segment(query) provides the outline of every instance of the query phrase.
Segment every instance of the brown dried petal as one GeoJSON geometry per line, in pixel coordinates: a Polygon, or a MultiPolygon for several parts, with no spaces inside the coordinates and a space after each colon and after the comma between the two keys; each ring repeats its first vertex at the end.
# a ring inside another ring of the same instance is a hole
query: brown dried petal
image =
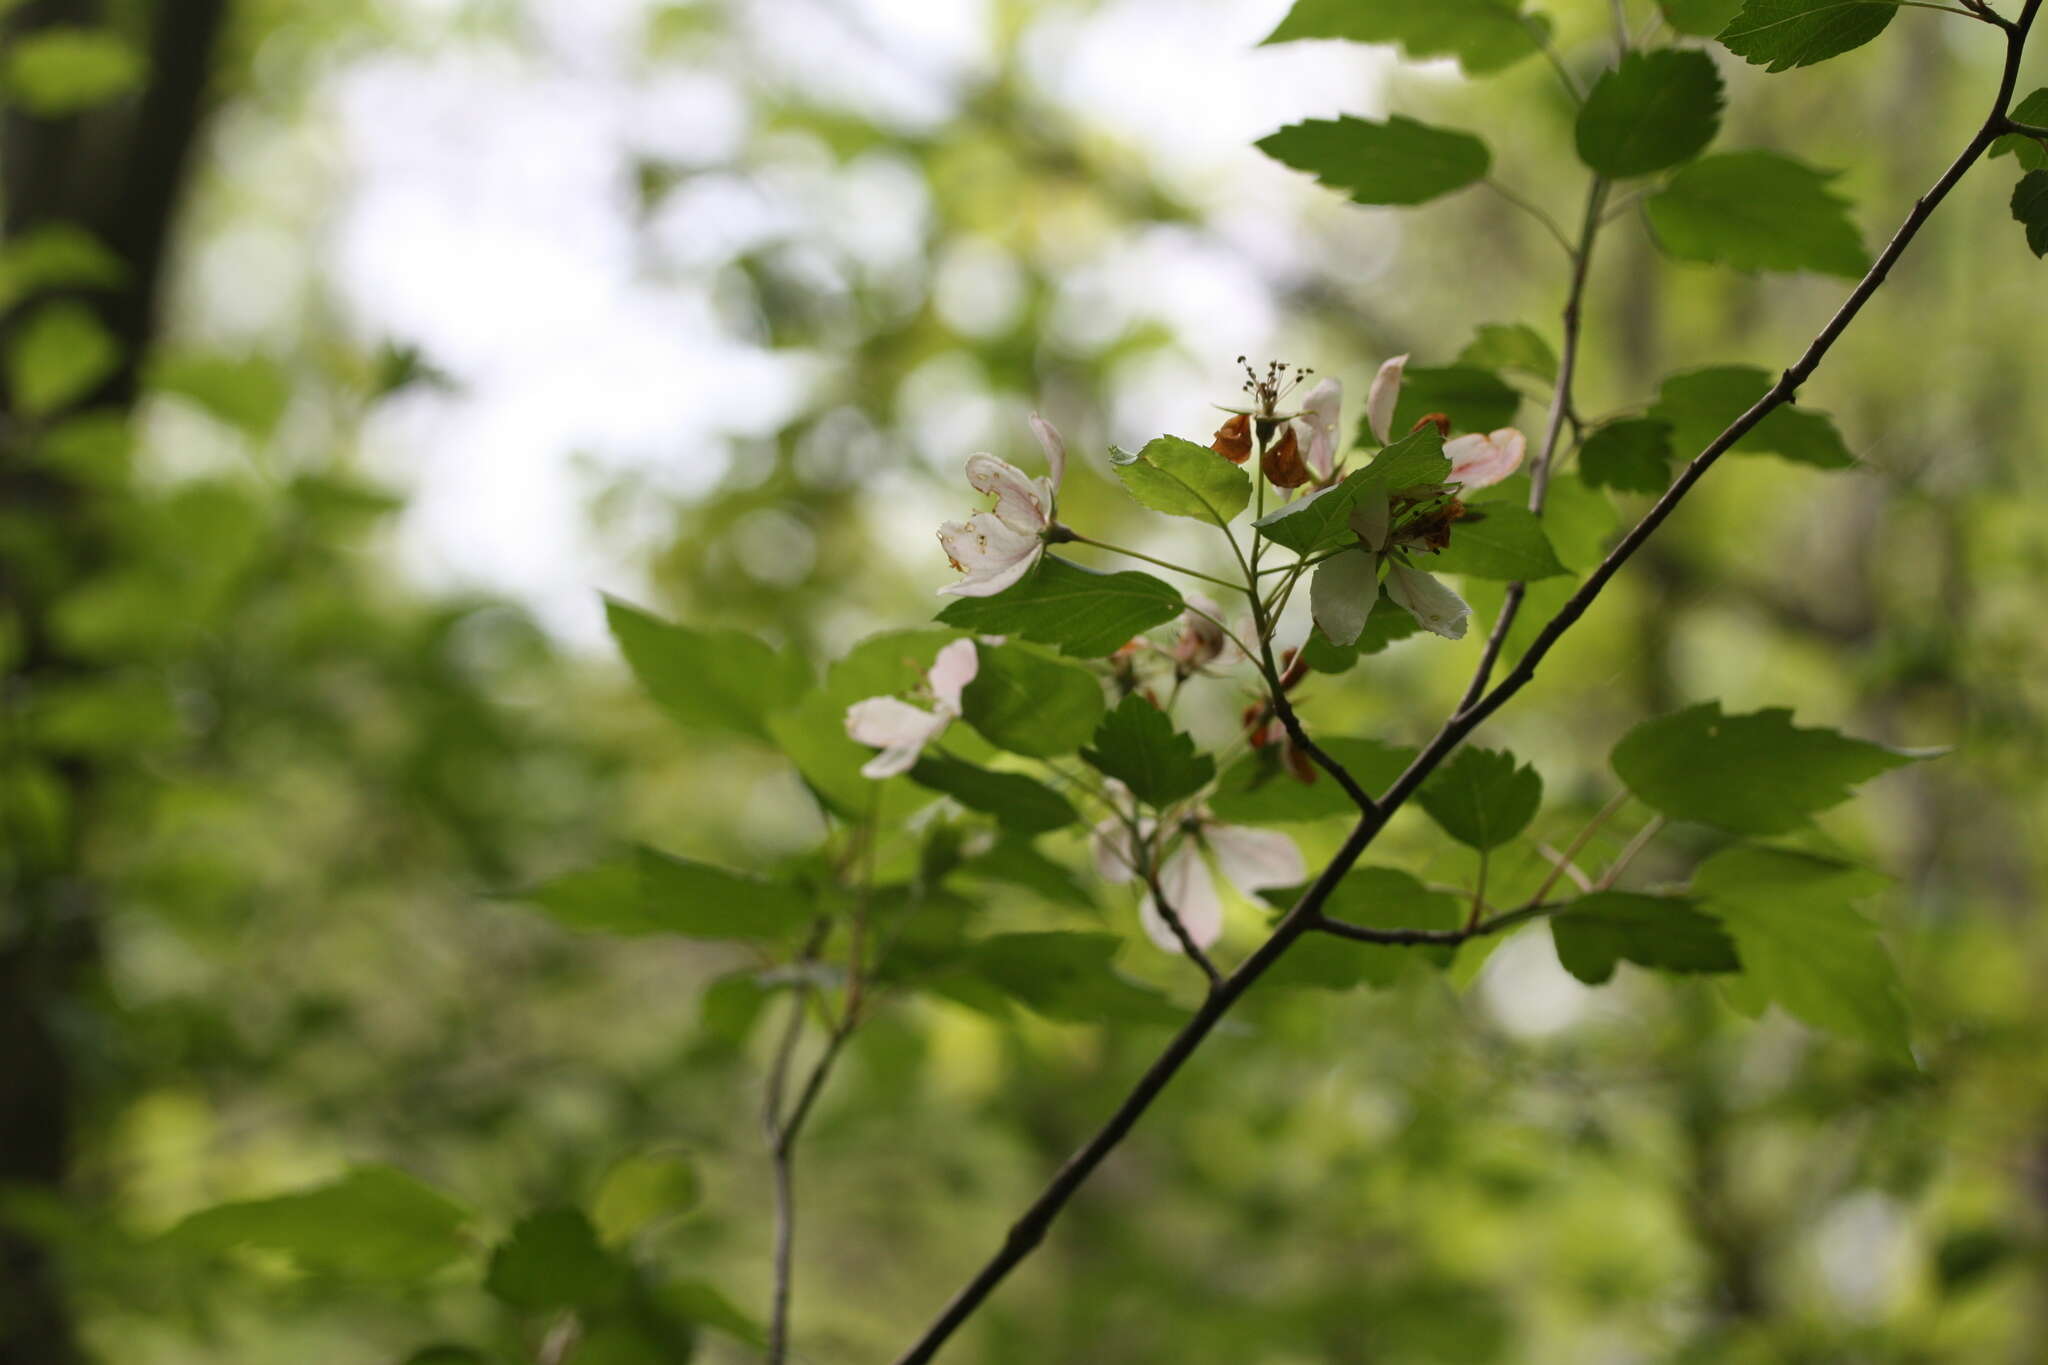
{"type": "Polygon", "coordinates": [[[1289,489],[1298,487],[1308,482],[1311,475],[1301,452],[1294,427],[1290,424],[1283,428],[1279,437],[1265,452],[1262,458],[1262,472],[1275,487],[1289,489]]]}
{"type": "Polygon", "coordinates": [[[1251,441],[1249,433],[1249,417],[1243,414],[1237,414],[1229,418],[1215,433],[1211,448],[1234,463],[1241,464],[1246,462],[1251,452],[1251,441]]]}

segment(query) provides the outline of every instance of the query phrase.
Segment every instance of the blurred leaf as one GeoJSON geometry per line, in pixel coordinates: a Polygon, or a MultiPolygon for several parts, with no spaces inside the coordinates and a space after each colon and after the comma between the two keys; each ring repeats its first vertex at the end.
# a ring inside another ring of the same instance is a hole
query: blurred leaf
{"type": "Polygon", "coordinates": [[[1214,759],[1198,751],[1191,737],[1176,730],[1170,718],[1159,707],[1135,692],[1126,695],[1115,710],[1106,714],[1094,734],[1094,748],[1081,750],[1081,757],[1099,771],[1124,783],[1139,800],[1160,809],[1194,794],[1215,775],[1214,759]]]}
{"type": "MultiPolygon", "coordinates": [[[[1270,969],[1260,984],[1344,991],[1363,985],[1388,987],[1417,962],[1441,968],[1451,959],[1454,949],[1439,945],[1379,945],[1312,933],[1270,969]]],[[[1324,912],[1336,919],[1364,927],[1380,929],[1453,930],[1463,923],[1464,905],[1451,894],[1430,890],[1410,874],[1390,867],[1357,867],[1339,881],[1324,906],[1324,912]]],[[[1261,892],[1262,897],[1280,909],[1291,907],[1307,887],[1261,892]]]]}
{"type": "Polygon", "coordinates": [[[591,1220],[604,1242],[614,1245],[625,1242],[659,1221],[687,1212],[697,1204],[701,1195],[701,1181],[694,1163],[680,1151],[658,1150],[629,1156],[614,1164],[600,1182],[592,1199],[591,1220]]]}
{"type": "Polygon", "coordinates": [[[1467,517],[1454,523],[1450,546],[1432,557],[1417,556],[1417,565],[1435,572],[1457,573],[1509,581],[1530,581],[1568,572],[1549,543],[1540,519],[1519,502],[1489,501],[1469,505],[1467,517]]]}
{"type": "Polygon", "coordinates": [[[1552,384],[1556,380],[1558,363],[1555,354],[1547,341],[1533,328],[1525,324],[1485,324],[1477,327],[1474,339],[1456,356],[1456,366],[1491,371],[1507,369],[1523,371],[1552,384]]]}
{"type": "Polygon", "coordinates": [[[10,339],[7,356],[8,384],[16,410],[30,418],[46,417],[86,396],[117,369],[121,358],[120,346],[89,309],[75,302],[59,302],[37,309],[10,339]]]}
{"type": "Polygon", "coordinates": [[[916,783],[951,796],[969,809],[994,816],[1003,826],[1027,835],[1063,827],[1080,819],[1078,813],[1064,797],[1032,778],[1019,773],[990,770],[942,753],[927,752],[908,775],[916,783]]]}
{"type": "Polygon", "coordinates": [[[766,1333],[759,1323],[739,1309],[716,1288],[702,1281],[686,1280],[666,1283],[655,1291],[657,1299],[666,1310],[678,1317],[719,1331],[757,1349],[765,1348],[766,1333]]]}
{"type": "Polygon", "coordinates": [[[582,1211],[568,1206],[540,1210],[522,1219],[491,1255],[485,1286],[491,1294],[514,1308],[531,1312],[600,1306],[617,1300],[626,1288],[627,1270],[600,1245],[590,1221],[582,1211]]]}
{"type": "Polygon", "coordinates": [[[1658,0],[1658,6],[1674,31],[1688,36],[1710,38],[1716,37],[1741,8],[1743,0],[1658,0]]]}
{"type": "Polygon", "coordinates": [[[190,400],[218,419],[237,428],[258,444],[270,438],[291,397],[290,381],[274,360],[255,352],[239,356],[195,351],[175,351],[155,357],[149,367],[148,384],[157,390],[190,400]]]}
{"type": "Polygon", "coordinates": [[[2037,257],[2048,257],[2048,170],[2032,170],[2022,177],[2015,187],[2011,200],[2012,217],[2024,226],[2028,246],[2037,257]]]}
{"type": "Polygon", "coordinates": [[[1933,1261],[1937,1282],[1945,1295],[1954,1296],[1966,1291],[2023,1253],[2024,1248],[2012,1234],[1994,1226],[1954,1229],[1942,1237],[1936,1249],[1933,1261]]]}
{"type": "Polygon", "coordinates": [[[1541,802],[1542,780],[1531,765],[1519,765],[1510,752],[1467,747],[1459,751],[1420,787],[1415,798],[1428,814],[1457,841],[1480,851],[1500,846],[1516,837],[1533,819],[1541,802]]]}
{"type": "MultiPolygon", "coordinates": [[[[2014,155],[2022,171],[2048,168],[2048,144],[2042,139],[2019,134],[2006,134],[1994,140],[1988,153],[1991,158],[2014,155]]],[[[2048,87],[2037,89],[2011,108],[2009,115],[2015,121],[2037,127],[2048,126],[2048,87]]]]}
{"type": "Polygon", "coordinates": [[[0,62],[0,86],[9,102],[40,118],[56,118],[75,114],[140,89],[146,69],[142,58],[118,36],[106,30],[82,27],[52,26],[10,36],[0,62]]]}
{"type": "Polygon", "coordinates": [[[442,1343],[424,1347],[406,1358],[404,1365],[491,1365],[491,1358],[469,1347],[457,1344],[442,1343]]]}
{"type": "Polygon", "coordinates": [[[1055,657],[1028,644],[980,645],[978,673],[962,692],[963,716],[967,723],[996,747],[1030,757],[1049,758],[1072,753],[1088,740],[1104,711],[1102,684],[1090,669],[1055,657]]]}
{"type": "Polygon", "coordinates": [[[29,715],[29,736],[35,747],[52,753],[133,756],[140,751],[175,740],[180,732],[179,721],[163,682],[140,674],[86,675],[77,680],[47,683],[34,694],[29,715]]]}
{"type": "Polygon", "coordinates": [[[467,1254],[467,1243],[461,1234],[470,1217],[468,1210],[403,1172],[385,1165],[359,1166],[331,1184],[272,1198],[225,1204],[193,1214],[164,1235],[175,1247],[217,1252],[247,1246],[285,1253],[306,1269],[364,1280],[421,1281],[467,1254]]]}
{"type": "Polygon", "coordinates": [[[1660,247],[1677,259],[1725,264],[1741,270],[1813,271],[1851,278],[1863,275],[1870,262],[1844,200],[1826,189],[1834,176],[1770,151],[1743,151],[1705,157],[1682,168],[1643,205],[1660,247]]]}
{"type": "Polygon", "coordinates": [[[1093,910],[1095,903],[1088,891],[1069,869],[1040,852],[1029,840],[1013,836],[1000,838],[990,847],[963,860],[958,869],[961,875],[977,879],[998,881],[1032,891],[1053,903],[1093,910]]]}
{"type": "Polygon", "coordinates": [[[1733,943],[1714,919],[1697,911],[1684,899],[1605,890],[1583,896],[1549,919],[1558,960],[1572,976],[1588,984],[1599,985],[1612,978],[1617,962],[1624,960],[1646,967],[1677,973],[1723,973],[1741,970],[1733,943]]]}
{"type": "MultiPolygon", "coordinates": [[[[1275,746],[1244,754],[1224,772],[1209,803],[1216,818],[1231,823],[1286,823],[1340,816],[1356,817],[1357,804],[1328,776],[1318,770],[1315,782],[1302,783],[1282,762],[1275,746]]],[[[1377,793],[1389,787],[1416,757],[1416,750],[1373,739],[1338,737],[1317,739],[1317,745],[1344,767],[1369,792],[1377,793]]]]}
{"type": "MultiPolygon", "coordinates": [[[[1520,394],[1494,372],[1461,364],[1443,367],[1407,367],[1390,428],[1397,439],[1388,449],[1401,445],[1400,437],[1426,415],[1440,412],[1449,418],[1453,433],[1487,432],[1510,424],[1521,402],[1520,394]]],[[[1372,444],[1362,417],[1359,444],[1372,444]]]]}
{"type": "Polygon", "coordinates": [[[1003,593],[988,598],[958,598],[938,614],[938,621],[959,629],[991,634],[1014,634],[1078,657],[1100,657],[1111,653],[1145,630],[1174,618],[1186,608],[1180,593],[1166,582],[1137,571],[1101,572],[1046,554],[1035,572],[1003,593]]]}
{"type": "Polygon", "coordinates": [[[50,223],[24,230],[0,247],[0,308],[6,308],[37,290],[56,288],[112,288],[124,283],[128,276],[127,263],[89,233],[70,224],[50,223]]]}
{"type": "Polygon", "coordinates": [[[1284,127],[1254,143],[1262,152],[1291,168],[1312,174],[1319,183],[1347,194],[1353,202],[1368,205],[1411,205],[1423,203],[1484,179],[1492,159],[1485,143],[1467,133],[1433,127],[1395,114],[1383,123],[1347,115],[1331,120],[1312,119],[1284,127]]]}
{"type": "Polygon", "coordinates": [[[1673,424],[1661,418],[1629,418],[1608,423],[1589,435],[1579,453],[1579,470],[1585,484],[1630,492],[1660,493],[1670,484],[1671,472],[1673,424]]]}
{"type": "MultiPolygon", "coordinates": [[[[1723,430],[1766,394],[1774,380],[1758,367],[1732,365],[1703,368],[1668,376],[1649,415],[1670,424],[1678,457],[1689,461],[1706,448],[1723,430]]],[[[1827,415],[1789,404],[1780,406],[1734,443],[1733,453],[1772,453],[1793,461],[1822,468],[1843,468],[1856,462],[1827,415]]]]}
{"type": "Polygon", "coordinates": [[[1136,454],[1111,447],[1112,469],[1138,503],[1165,514],[1209,520],[1222,527],[1241,512],[1250,501],[1252,485],[1247,472],[1209,448],[1171,435],[1152,439],[1136,454]]]}
{"type": "Polygon", "coordinates": [[[1398,44],[1410,59],[1455,56],[1468,74],[1483,76],[1537,52],[1550,31],[1548,19],[1521,11],[1518,0],[1298,0],[1264,44],[1306,39],[1343,39],[1357,42],[1398,44]]]}
{"type": "Polygon", "coordinates": [[[1895,16],[1897,5],[1886,0],[1746,0],[1739,12],[1717,36],[1730,51],[1773,73],[1815,64],[1863,45],[1878,36],[1895,16]]]}
{"type": "Polygon", "coordinates": [[[1687,162],[1705,149],[1719,129],[1723,99],[1722,83],[1710,56],[1696,50],[1662,49],[1631,52],[1597,79],[1579,111],[1576,123],[1576,145],[1581,161],[1601,175],[1614,179],[1644,175],[1687,162]]]}
{"type": "Polygon", "coordinates": [[[807,925],[818,915],[813,894],[794,884],[771,882],[642,847],[632,859],[613,860],[569,873],[509,898],[537,906],[566,927],[577,931],[630,935],[670,933],[696,938],[775,940],[807,925]]]}
{"type": "Polygon", "coordinates": [[[1885,880],[1867,869],[1794,851],[1752,845],[1734,845],[1708,858],[1696,871],[1692,890],[1734,938],[1744,973],[1723,988],[1734,997],[1773,1001],[1810,1026],[1866,1041],[1892,1057],[1911,1064],[1907,1022],[1896,971],[1872,924],[1855,910],[1852,903],[1879,890],[1885,880]]]}
{"type": "MultiPolygon", "coordinates": [[[[1137,1023],[1171,1025],[1184,1021],[1185,1013],[1156,991],[1129,981],[1114,971],[1112,963],[1123,941],[1113,934],[1058,931],[999,935],[974,942],[966,961],[952,975],[964,975],[997,988],[1003,995],[1050,1019],[1082,1023],[1137,1023]]],[[[946,990],[947,981],[933,981],[933,989],[946,990]]]]}
{"type": "Polygon", "coordinates": [[[739,631],[703,631],[667,622],[616,599],[605,598],[607,626],[640,685],[663,710],[688,729],[722,730],[764,740],[769,737],[765,718],[795,701],[810,680],[799,659],[780,654],[756,637],[739,631]]]}

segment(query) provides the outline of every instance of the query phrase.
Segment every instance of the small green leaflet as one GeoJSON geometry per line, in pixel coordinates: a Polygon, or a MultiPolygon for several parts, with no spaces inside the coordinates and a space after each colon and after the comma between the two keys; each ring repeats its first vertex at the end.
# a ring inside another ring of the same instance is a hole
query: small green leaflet
{"type": "Polygon", "coordinates": [[[1887,27],[1897,12],[1896,0],[1746,0],[1739,12],[1717,36],[1730,51],[1774,73],[1827,60],[1871,41],[1887,27]]]}
{"type": "Polygon", "coordinates": [[[1519,503],[1495,501],[1472,504],[1467,511],[1473,515],[1454,523],[1449,546],[1432,558],[1417,557],[1419,566],[1438,571],[1511,581],[1531,581],[1567,572],[1548,541],[1540,519],[1519,503]]]}
{"type": "Polygon", "coordinates": [[[217,1252],[247,1246],[283,1253],[305,1269],[365,1280],[416,1281],[424,1279],[469,1253],[463,1231],[471,1216],[465,1208],[395,1167],[373,1165],[356,1168],[329,1184],[275,1197],[225,1204],[190,1215],[165,1235],[165,1241],[178,1247],[217,1252]]]}
{"type": "Polygon", "coordinates": [[[514,1308],[530,1312],[599,1307],[618,1299],[627,1286],[627,1268],[601,1246],[589,1218],[578,1208],[556,1207],[529,1214],[515,1226],[509,1239],[493,1250],[484,1286],[493,1296],[514,1308]]]}
{"type": "Polygon", "coordinates": [[[1826,188],[1834,176],[1773,152],[1747,151],[1707,156],[1678,170],[1663,189],[1646,200],[1644,208],[1660,248],[1677,259],[1725,264],[1741,270],[1811,271],[1853,278],[1864,274],[1870,263],[1857,230],[1848,215],[1848,203],[1826,188]]]}
{"type": "Polygon", "coordinates": [[[1124,941],[1115,934],[1056,931],[1003,934],[976,941],[956,967],[919,984],[976,1008],[999,1010],[1002,1003],[1010,999],[1049,1019],[1081,1023],[1142,1023],[1173,1025],[1182,1021],[1186,1014],[1155,991],[1116,974],[1112,964],[1124,941]]]}
{"type": "Polygon", "coordinates": [[[1672,819],[1693,821],[1747,834],[1778,834],[1803,826],[1811,815],[1848,800],[1856,783],[1933,754],[1905,752],[1850,738],[1831,730],[1795,728],[1790,709],[1773,708],[1746,715],[1723,715],[1718,702],[1709,701],[1639,724],[1613,749],[1612,762],[1616,773],[1640,799],[1672,819]]]}
{"type": "Polygon", "coordinates": [[[1261,151],[1291,168],[1312,174],[1319,183],[1346,193],[1353,202],[1368,205],[1417,205],[1483,180],[1492,159],[1485,144],[1468,133],[1432,127],[1396,114],[1383,123],[1347,115],[1334,120],[1309,120],[1280,129],[1255,143],[1261,151]]]}
{"type": "MultiPolygon", "coordinates": [[[[1420,964],[1436,967],[1447,965],[1456,950],[1448,946],[1370,944],[1323,935],[1312,935],[1269,970],[1261,985],[1344,991],[1367,985],[1384,988],[1393,985],[1404,972],[1420,964]]],[[[1455,930],[1461,924],[1465,907],[1456,896],[1429,889],[1407,872],[1389,867],[1358,867],[1338,882],[1323,910],[1333,918],[1373,929],[1455,930]]],[[[1261,892],[1262,898],[1283,909],[1296,903],[1306,887],[1261,892]]]]}
{"type": "Polygon", "coordinates": [[[1710,38],[1716,37],[1740,9],[1744,0],[1658,0],[1658,6],[1674,31],[1688,36],[1710,38]]]}
{"type": "Polygon", "coordinates": [[[1543,16],[1522,11],[1517,0],[1298,0],[1265,44],[1307,39],[1341,39],[1364,43],[1398,43],[1406,57],[1418,60],[1447,56],[1456,57],[1468,75],[1487,75],[1537,52],[1550,33],[1550,22],[1543,16]]]}
{"type": "MultiPolygon", "coordinates": [[[[1736,365],[1709,367],[1667,377],[1649,416],[1671,424],[1673,445],[1681,458],[1692,459],[1769,390],[1773,378],[1761,368],[1736,365]]],[[[1844,468],[1856,462],[1826,414],[1790,404],[1779,407],[1733,444],[1733,453],[1771,453],[1796,462],[1823,468],[1844,468]]]]}
{"type": "MultiPolygon", "coordinates": [[[[1389,431],[1395,434],[1407,432],[1426,414],[1441,413],[1449,418],[1453,433],[1488,432],[1511,423],[1522,399],[1519,392],[1490,370],[1462,364],[1443,367],[1407,367],[1389,431]]],[[[1359,445],[1373,444],[1362,418],[1359,445]]]]}
{"type": "MultiPolygon", "coordinates": [[[[1147,629],[1175,618],[1186,608],[1180,593],[1166,582],[1138,571],[1101,572],[1046,554],[1035,571],[1003,593],[987,598],[960,597],[948,605],[936,617],[943,624],[978,633],[1016,635],[1078,657],[1088,658],[1106,656],[1147,629]]],[[[1211,458],[1233,470],[1221,457],[1205,451],[1211,458]]]]}
{"type": "Polygon", "coordinates": [[[661,933],[712,939],[776,940],[810,923],[817,913],[810,892],[792,883],[771,882],[642,847],[631,858],[614,860],[572,872],[510,897],[536,906],[569,929],[632,936],[661,933]]]}
{"type": "Polygon", "coordinates": [[[1018,773],[990,770],[944,754],[927,752],[908,774],[913,782],[951,796],[969,809],[994,816],[1002,826],[1027,835],[1045,832],[1075,822],[1080,816],[1065,798],[1030,777],[1018,773]]]}
{"type": "Polygon", "coordinates": [[[1548,342],[1530,326],[1518,324],[1483,324],[1476,329],[1475,337],[1456,357],[1456,365],[1491,371],[1505,369],[1519,370],[1549,382],[1555,382],[1558,366],[1557,359],[1548,342]]]}
{"type": "Polygon", "coordinates": [[[1594,431],[1579,451],[1579,470],[1582,480],[1591,487],[1630,492],[1655,493],[1664,491],[1671,479],[1673,424],[1660,418],[1636,418],[1614,421],[1594,431]]]}
{"type": "Polygon", "coordinates": [[[1669,168],[1696,157],[1711,142],[1719,127],[1723,102],[1722,83],[1710,56],[1695,50],[1661,49],[1630,53],[1599,77],[1580,109],[1576,124],[1576,145],[1581,161],[1601,175],[1616,179],[1640,176],[1669,168]]]}
{"type": "Polygon", "coordinates": [[[0,247],[0,308],[9,308],[35,290],[73,286],[89,289],[113,288],[123,283],[129,275],[127,263],[91,234],[67,223],[50,223],[20,231],[0,247]]]}
{"type": "Polygon", "coordinates": [[[1518,765],[1512,753],[1469,747],[1462,749],[1421,786],[1415,799],[1452,838],[1481,852],[1507,843],[1528,826],[1540,807],[1542,780],[1532,766],[1518,765]]]}
{"type": "Polygon", "coordinates": [[[1683,973],[1727,973],[1741,970],[1734,943],[1712,917],[1699,913],[1687,900],[1607,890],[1584,896],[1550,918],[1551,930],[1559,962],[1571,975],[1588,984],[1600,985],[1612,977],[1617,963],[1624,960],[1658,970],[1683,973]]]}
{"type": "Polygon", "coordinates": [[[2011,201],[2011,211],[2014,219],[2024,225],[2027,244],[2037,257],[2048,256],[2048,170],[2031,170],[2016,185],[2011,201]]]}
{"type": "Polygon", "coordinates": [[[1001,749],[1031,757],[1050,758],[1074,752],[1092,735],[1104,709],[1101,682],[1086,667],[1060,659],[1029,644],[1010,643],[978,646],[978,672],[962,693],[963,718],[984,738],[1001,749]]]}
{"type": "Polygon", "coordinates": [[[1886,880],[1870,870],[1799,852],[1756,845],[1734,845],[1708,858],[1695,873],[1692,891],[1734,938],[1744,974],[1722,986],[1731,1003],[1754,1015],[1769,1001],[1814,1027],[1864,1041],[1911,1065],[1907,1023],[1897,972],[1873,925],[1854,909],[1854,902],[1880,890],[1886,880]]]}
{"type": "MultiPolygon", "coordinates": [[[[1995,139],[1987,153],[1992,158],[2014,155],[2022,171],[2048,169],[2048,140],[2020,134],[2007,134],[1995,139]]],[[[2034,91],[2010,110],[2009,117],[2018,122],[2036,127],[2048,126],[2048,86],[2034,91]]]]}
{"type": "MultiPolygon", "coordinates": [[[[1319,771],[1315,781],[1303,784],[1282,762],[1276,748],[1270,747],[1248,753],[1225,770],[1209,803],[1216,818],[1231,823],[1288,823],[1359,814],[1357,806],[1330,776],[1319,771]]],[[[1378,793],[1391,786],[1417,755],[1414,749],[1371,739],[1340,737],[1319,739],[1317,744],[1370,792],[1378,793]]],[[[1392,607],[1393,612],[1412,621],[1408,614],[1392,607]]],[[[1374,615],[1389,607],[1383,602],[1374,615]]]]}
{"type": "Polygon", "coordinates": [[[53,25],[11,35],[0,59],[0,90],[8,102],[40,118],[55,119],[73,115],[139,89],[147,69],[143,59],[111,29],[53,25]]]}
{"type": "Polygon", "coordinates": [[[1099,771],[1124,783],[1136,797],[1157,808],[1167,806],[1199,791],[1215,774],[1214,759],[1198,751],[1191,737],[1176,730],[1164,711],[1135,692],[1126,695],[1116,709],[1104,717],[1094,736],[1094,748],[1082,750],[1081,757],[1099,771]]]}
{"type": "Polygon", "coordinates": [[[120,363],[118,342],[90,309],[76,302],[57,302],[36,309],[6,342],[6,378],[15,408],[26,417],[43,419],[88,396],[120,363]]]}
{"type": "Polygon", "coordinates": [[[1178,437],[1164,436],[1154,439],[1134,453],[1111,447],[1112,470],[1141,505],[1166,514],[1209,520],[1222,527],[1238,515],[1250,501],[1252,486],[1248,473],[1212,449],[1178,437]]]}
{"type": "Polygon", "coordinates": [[[760,739],[768,738],[767,715],[792,703],[810,682],[807,668],[794,655],[779,655],[760,639],[740,631],[704,631],[670,623],[616,599],[605,598],[607,626],[641,687],[666,713],[689,730],[720,730],[760,739]]]}

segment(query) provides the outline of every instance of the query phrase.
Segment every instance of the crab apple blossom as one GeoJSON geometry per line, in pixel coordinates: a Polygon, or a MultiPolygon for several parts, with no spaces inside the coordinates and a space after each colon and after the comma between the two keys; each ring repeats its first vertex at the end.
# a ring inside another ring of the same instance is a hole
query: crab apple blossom
{"type": "Polygon", "coordinates": [[[1385,361],[1377,371],[1368,391],[1366,402],[1367,425],[1374,439],[1383,446],[1389,443],[1392,418],[1397,402],[1408,355],[1404,354],[1385,361]]]}
{"type": "Polygon", "coordinates": [[[1488,487],[1503,481],[1521,465],[1526,447],[1524,434],[1513,428],[1503,428],[1487,433],[1472,433],[1454,438],[1444,443],[1443,454],[1452,462],[1447,481],[1461,485],[1467,491],[1488,487]]]}
{"type": "Polygon", "coordinates": [[[1066,447],[1055,427],[1034,413],[1028,420],[1046,455],[1050,476],[1032,479],[1016,467],[988,453],[971,454],[966,465],[967,480],[978,492],[995,498],[993,509],[973,514],[966,522],[946,522],[938,529],[939,540],[954,568],[966,577],[939,590],[941,595],[980,597],[996,595],[1022,579],[1038,561],[1055,528],[1056,497],[1064,475],[1066,447]]]}
{"type": "Polygon", "coordinates": [[[1318,483],[1328,483],[1334,472],[1342,394],[1341,382],[1334,377],[1324,377],[1302,399],[1301,412],[1295,424],[1305,435],[1306,444],[1305,459],[1309,469],[1318,483]]]}
{"type": "MultiPolygon", "coordinates": [[[[1214,858],[1215,872],[1242,894],[1298,884],[1306,878],[1305,862],[1293,840],[1276,831],[1221,824],[1204,809],[1193,812],[1181,823],[1185,834],[1157,866],[1156,883],[1165,901],[1195,947],[1205,949],[1221,938],[1224,905],[1207,859],[1214,858]]],[[[1135,822],[1138,841],[1134,843],[1132,825],[1114,816],[1097,824],[1093,832],[1094,860],[1099,875],[1107,882],[1121,885],[1143,876],[1143,862],[1160,827],[1149,818],[1135,822]]],[[[1140,921],[1148,937],[1165,952],[1180,953],[1183,949],[1149,888],[1140,906],[1140,921]]]]}
{"type": "Polygon", "coordinates": [[[925,676],[925,689],[934,704],[929,711],[893,696],[879,696],[855,702],[847,710],[844,724],[850,739],[881,750],[859,770],[867,778],[878,780],[899,776],[914,767],[922,751],[962,714],[962,690],[977,676],[979,661],[974,641],[962,639],[943,646],[925,676]]]}
{"type": "Polygon", "coordinates": [[[1396,561],[1390,563],[1386,584],[1388,597],[1409,612],[1427,630],[1448,639],[1462,639],[1466,633],[1470,607],[1457,593],[1426,572],[1396,561]]]}

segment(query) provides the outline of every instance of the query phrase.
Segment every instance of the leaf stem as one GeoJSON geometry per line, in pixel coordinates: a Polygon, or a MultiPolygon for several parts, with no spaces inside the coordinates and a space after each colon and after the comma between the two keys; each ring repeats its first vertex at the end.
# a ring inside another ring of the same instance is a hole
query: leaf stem
{"type": "Polygon", "coordinates": [[[1238,584],[1141,552],[1099,540],[1073,531],[1072,539],[1076,542],[1152,564],[1156,566],[1225,588],[1235,590],[1238,584]]]}

